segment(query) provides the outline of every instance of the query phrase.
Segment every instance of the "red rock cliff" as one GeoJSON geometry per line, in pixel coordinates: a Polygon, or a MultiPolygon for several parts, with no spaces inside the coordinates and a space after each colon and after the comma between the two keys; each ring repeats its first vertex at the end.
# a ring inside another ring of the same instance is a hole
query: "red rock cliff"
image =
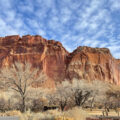
{"type": "Polygon", "coordinates": [[[67,77],[71,79],[75,77],[79,78],[80,79],[86,79],[90,81],[91,80],[96,80],[109,81],[111,83],[120,84],[120,61],[113,58],[109,50],[110,49],[104,48],[94,48],[83,46],[85,47],[79,47],[74,51],[67,57],[67,63],[66,61],[67,67],[67,71],[66,69],[67,77]]]}
{"type": "Polygon", "coordinates": [[[53,40],[47,40],[38,35],[34,36],[28,35],[21,37],[18,35],[14,35],[16,36],[12,36],[0,37],[0,67],[4,67],[4,66],[12,64],[16,61],[20,61],[22,62],[26,61],[31,63],[34,67],[38,67],[46,73],[49,78],[49,79],[46,84],[51,87],[55,86],[56,81],[61,81],[65,79],[63,78],[67,78],[71,79],[75,77],[82,79],[93,80],[99,79],[100,80],[107,81],[118,84],[120,83],[120,74],[119,76],[120,68],[120,60],[115,60],[117,59],[113,58],[109,50],[105,48],[97,48],[83,47],[79,47],[71,53],[68,53],[62,45],[61,43],[53,40]]]}
{"type": "Polygon", "coordinates": [[[15,62],[15,61],[19,61],[23,62],[25,61],[30,62],[33,66],[34,67],[38,67],[46,73],[49,78],[48,86],[54,86],[55,80],[59,81],[64,79],[66,66],[65,63],[66,57],[68,54],[68,53],[64,48],[61,43],[53,40],[49,40],[49,41],[45,39],[40,36],[32,36],[28,35],[21,37],[17,35],[18,36],[9,36],[2,38],[1,36],[0,41],[0,66],[3,67],[7,65],[9,65],[15,62]]]}

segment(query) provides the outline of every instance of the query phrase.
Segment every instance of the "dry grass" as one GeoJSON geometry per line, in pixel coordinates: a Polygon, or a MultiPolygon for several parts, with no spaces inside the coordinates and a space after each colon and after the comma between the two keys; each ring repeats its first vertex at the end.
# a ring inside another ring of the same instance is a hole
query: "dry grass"
{"type": "MultiPolygon", "coordinates": [[[[84,110],[91,116],[100,115],[104,115],[103,114],[102,112],[105,110],[103,109],[93,109],[91,112],[88,108],[87,110],[84,110]]],[[[116,110],[110,110],[110,112],[108,112],[108,115],[111,116],[118,116],[118,114],[114,111],[116,110]]],[[[120,110],[119,109],[119,111],[120,111],[120,110]]]]}
{"type": "Polygon", "coordinates": [[[19,116],[20,118],[20,120],[85,120],[88,116],[86,112],[79,108],[73,108],[73,109],[63,112],[61,112],[57,110],[50,110],[46,112],[32,113],[34,112],[28,111],[24,113],[19,112],[21,111],[9,111],[4,113],[0,113],[0,116],[19,116]]]}
{"type": "Polygon", "coordinates": [[[22,113],[19,111],[13,110],[15,111],[9,111],[1,113],[0,112],[0,116],[20,116],[22,113]]]}
{"type": "Polygon", "coordinates": [[[32,113],[28,111],[28,112],[25,113],[20,116],[20,120],[54,120],[54,116],[50,114],[42,113],[32,113]]]}
{"type": "Polygon", "coordinates": [[[80,108],[76,108],[78,107],[71,109],[73,110],[69,110],[63,114],[65,114],[65,116],[75,119],[73,120],[86,120],[86,117],[90,117],[89,116],[86,111],[85,111],[80,108]]]}

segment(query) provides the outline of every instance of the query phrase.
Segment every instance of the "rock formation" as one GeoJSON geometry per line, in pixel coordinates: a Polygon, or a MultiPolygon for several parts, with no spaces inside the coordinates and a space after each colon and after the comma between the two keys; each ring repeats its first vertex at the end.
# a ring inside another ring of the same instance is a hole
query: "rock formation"
{"type": "Polygon", "coordinates": [[[66,73],[69,79],[76,77],[80,79],[86,79],[90,81],[93,80],[100,80],[107,81],[111,83],[120,84],[120,60],[115,60],[117,59],[113,58],[109,50],[110,49],[104,48],[94,48],[83,46],[85,47],[78,47],[76,50],[69,54],[69,55],[67,59],[67,68],[66,73]]]}
{"type": "Polygon", "coordinates": [[[64,48],[61,43],[53,40],[49,40],[49,41],[45,39],[40,36],[36,35],[37,36],[32,36],[28,35],[21,37],[17,35],[13,36],[1,37],[0,40],[0,67],[8,66],[16,61],[24,62],[26,61],[31,63],[33,67],[39,67],[39,69],[44,71],[47,75],[49,78],[49,83],[47,80],[47,82],[49,86],[53,86],[55,84],[55,80],[62,80],[65,75],[65,70],[66,68],[65,63],[66,57],[68,54],[68,53],[64,48]]]}
{"type": "Polygon", "coordinates": [[[113,58],[108,48],[97,48],[83,47],[79,47],[71,53],[70,53],[64,48],[60,42],[52,40],[47,40],[38,35],[34,36],[28,35],[21,37],[19,35],[15,35],[13,36],[0,37],[0,67],[8,66],[16,61],[24,62],[26,61],[31,63],[34,68],[39,67],[39,69],[44,71],[47,75],[49,79],[46,83],[49,87],[53,87],[56,83],[57,81],[61,81],[65,79],[66,78],[71,79],[75,77],[81,79],[85,79],[89,80],[89,81],[98,79],[99,80],[108,81],[112,83],[119,84],[120,84],[120,60],[115,60],[117,59],[113,58]]]}

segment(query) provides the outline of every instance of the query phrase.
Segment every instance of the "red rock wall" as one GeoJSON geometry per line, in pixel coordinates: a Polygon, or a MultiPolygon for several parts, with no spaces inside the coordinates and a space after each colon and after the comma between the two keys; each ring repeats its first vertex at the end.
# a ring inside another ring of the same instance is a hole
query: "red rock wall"
{"type": "Polygon", "coordinates": [[[0,38],[0,67],[3,67],[7,65],[7,66],[14,63],[15,61],[19,61],[24,62],[26,61],[31,63],[33,67],[38,67],[46,73],[49,79],[47,83],[45,83],[53,87],[55,85],[56,81],[61,81],[65,79],[63,78],[67,78],[71,79],[75,77],[81,79],[85,79],[89,80],[89,81],[98,79],[99,80],[108,81],[112,83],[120,84],[120,74],[119,76],[120,68],[120,60],[115,60],[117,59],[113,58],[109,50],[105,48],[97,48],[83,47],[79,47],[71,53],[68,53],[62,45],[61,43],[53,40],[47,40],[38,35],[34,36],[28,35],[21,37],[18,35],[13,36],[1,37],[0,38]]]}
{"type": "Polygon", "coordinates": [[[93,80],[98,80],[109,81],[111,83],[119,84],[120,82],[120,64],[119,64],[120,62],[114,58],[112,56],[109,50],[110,49],[104,48],[97,48],[83,47],[79,47],[68,56],[69,57],[67,63],[67,76],[71,79],[75,77],[82,79],[86,79],[90,81],[93,80]]]}
{"type": "Polygon", "coordinates": [[[26,61],[31,63],[34,68],[39,67],[39,69],[44,71],[47,75],[49,79],[48,82],[49,80],[48,84],[51,86],[54,86],[53,83],[55,84],[55,81],[61,81],[64,79],[65,75],[65,68],[66,70],[65,60],[68,53],[64,48],[61,43],[57,42],[58,41],[50,40],[48,41],[40,36],[34,36],[26,35],[28,36],[23,36],[22,38],[18,36],[9,36],[4,38],[0,38],[0,65],[1,67],[8,66],[16,61],[26,62],[24,61],[26,61]],[[51,84],[50,82],[51,80],[51,84]]]}

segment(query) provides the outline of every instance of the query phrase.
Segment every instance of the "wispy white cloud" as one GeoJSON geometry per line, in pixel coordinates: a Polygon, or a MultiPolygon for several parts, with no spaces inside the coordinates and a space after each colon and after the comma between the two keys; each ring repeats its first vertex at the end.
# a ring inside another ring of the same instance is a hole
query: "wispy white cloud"
{"type": "Polygon", "coordinates": [[[26,0],[22,1],[16,0],[0,0],[0,36],[5,36],[7,35],[18,34],[22,35],[27,34],[39,34],[48,39],[54,39],[58,40],[63,43],[67,50],[71,51],[77,47],[80,46],[84,45],[94,47],[106,47],[110,49],[114,57],[120,57],[120,41],[120,32],[119,34],[120,28],[120,20],[119,22],[120,16],[120,3],[119,5],[120,0],[26,0]]]}
{"type": "Polygon", "coordinates": [[[110,7],[112,11],[120,10],[120,0],[110,0],[110,4],[112,6],[110,7]]]}

